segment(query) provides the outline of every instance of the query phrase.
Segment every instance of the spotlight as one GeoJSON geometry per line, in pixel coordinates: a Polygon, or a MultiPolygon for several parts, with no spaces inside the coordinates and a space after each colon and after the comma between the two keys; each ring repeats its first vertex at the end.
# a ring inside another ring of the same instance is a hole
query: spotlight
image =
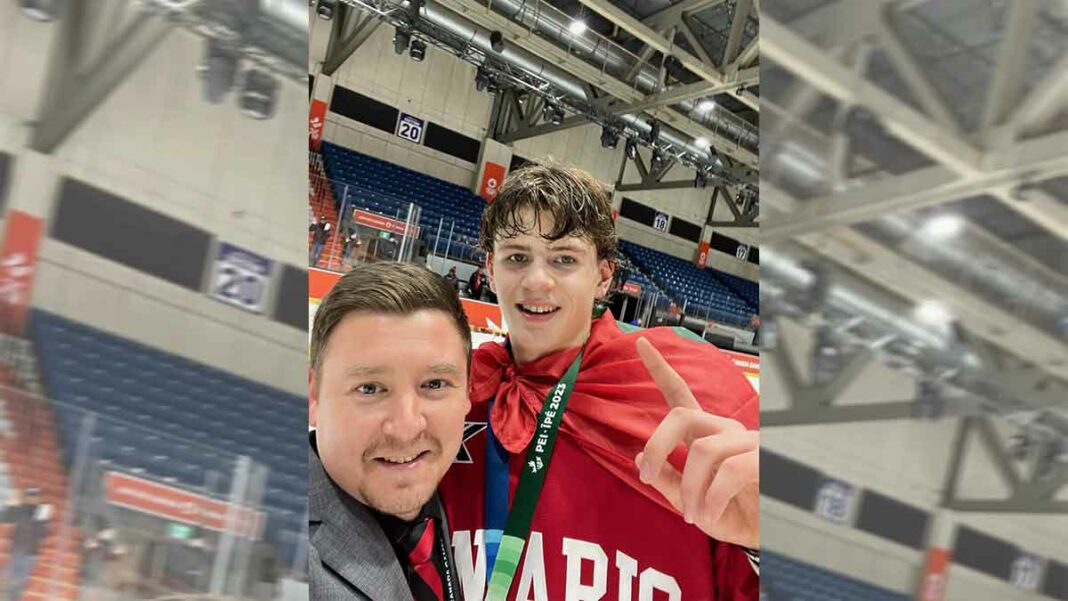
{"type": "Polygon", "coordinates": [[[394,50],[397,55],[402,55],[407,51],[411,41],[411,33],[398,28],[396,29],[393,41],[394,45],[394,50]]]}
{"type": "Polygon", "coordinates": [[[944,214],[933,217],[925,223],[922,229],[927,233],[933,237],[941,239],[952,237],[960,233],[964,226],[964,221],[960,216],[952,214],[944,214]]]}
{"type": "Polygon", "coordinates": [[[235,84],[239,58],[237,52],[227,47],[222,42],[210,37],[207,41],[207,49],[205,59],[197,69],[205,80],[204,89],[205,99],[211,103],[219,103],[235,84]]]}
{"type": "Polygon", "coordinates": [[[571,34],[576,36],[581,35],[586,32],[587,28],[587,24],[582,19],[576,19],[570,23],[568,29],[571,34]]]}
{"type": "Polygon", "coordinates": [[[336,0],[319,0],[316,10],[318,17],[325,20],[330,20],[333,18],[336,8],[337,3],[336,0]]]}
{"type": "Polygon", "coordinates": [[[543,120],[552,124],[553,125],[560,125],[564,117],[563,109],[558,106],[557,105],[547,101],[543,108],[542,114],[543,120]]]}
{"type": "Polygon", "coordinates": [[[841,371],[843,363],[842,352],[834,342],[829,328],[825,327],[817,331],[816,342],[811,359],[812,382],[816,385],[826,385],[833,381],[841,371]]]}
{"type": "Polygon", "coordinates": [[[1010,455],[1014,460],[1021,461],[1027,458],[1031,453],[1033,445],[1031,438],[1026,432],[1020,432],[1013,435],[1011,438],[1008,449],[1010,455]]]}
{"type": "Polygon", "coordinates": [[[715,102],[709,99],[700,102],[697,107],[699,111],[705,113],[713,111],[717,106],[715,102]]]}
{"type": "Polygon", "coordinates": [[[935,381],[926,377],[922,377],[917,383],[916,401],[914,407],[914,417],[921,419],[926,419],[933,420],[943,416],[945,403],[938,385],[935,381]]]}
{"type": "Polygon", "coordinates": [[[661,127],[659,121],[653,120],[650,125],[650,129],[647,140],[650,144],[654,144],[658,141],[660,134],[661,127]]]}
{"type": "Polygon", "coordinates": [[[694,145],[698,147],[703,149],[708,147],[709,143],[707,139],[703,137],[699,137],[694,140],[694,145]]]}
{"type": "Polygon", "coordinates": [[[480,92],[486,90],[490,81],[489,72],[482,67],[478,67],[476,70],[475,80],[476,90],[480,92]]]}
{"type": "Polygon", "coordinates": [[[272,116],[275,108],[278,84],[275,78],[266,72],[254,69],[247,72],[243,89],[239,101],[242,112],[248,116],[257,119],[266,119],[272,116]]]}
{"type": "Polygon", "coordinates": [[[37,21],[44,22],[55,20],[61,12],[63,7],[63,0],[20,0],[19,4],[24,15],[29,18],[37,21]]]}
{"type": "Polygon", "coordinates": [[[409,50],[410,57],[413,61],[422,62],[425,58],[427,47],[426,43],[416,39],[417,40],[412,40],[409,50]]]}
{"type": "Polygon", "coordinates": [[[659,172],[665,163],[665,158],[661,150],[654,148],[650,163],[650,167],[651,171],[655,172],[659,172]]]}
{"type": "Polygon", "coordinates": [[[602,148],[617,148],[619,137],[618,133],[607,126],[602,127],[601,139],[600,137],[602,148]]]}
{"type": "Polygon", "coordinates": [[[703,188],[707,187],[707,183],[708,173],[707,168],[698,167],[696,171],[694,186],[696,188],[703,188]]]}
{"type": "Polygon", "coordinates": [[[637,156],[637,146],[636,142],[632,139],[628,138],[628,139],[625,145],[625,153],[628,159],[634,160],[637,156]]]}
{"type": "Polygon", "coordinates": [[[499,31],[493,31],[490,35],[490,43],[491,47],[494,52],[499,53],[503,52],[505,46],[504,41],[503,34],[499,31]]]}

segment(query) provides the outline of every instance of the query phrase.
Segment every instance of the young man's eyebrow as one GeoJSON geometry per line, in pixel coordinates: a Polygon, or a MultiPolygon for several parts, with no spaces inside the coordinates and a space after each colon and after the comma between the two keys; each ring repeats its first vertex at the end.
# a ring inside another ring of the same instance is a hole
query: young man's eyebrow
{"type": "Polygon", "coordinates": [[[515,242],[504,242],[499,245],[498,250],[510,250],[529,251],[531,246],[515,242]]]}

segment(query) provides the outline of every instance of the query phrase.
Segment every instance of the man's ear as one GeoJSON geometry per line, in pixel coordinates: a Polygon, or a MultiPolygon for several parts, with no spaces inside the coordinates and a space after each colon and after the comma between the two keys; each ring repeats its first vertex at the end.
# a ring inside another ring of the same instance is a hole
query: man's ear
{"type": "Polygon", "coordinates": [[[496,294],[494,273],[493,262],[493,252],[486,254],[485,264],[486,272],[488,276],[488,280],[490,289],[496,294]]]}

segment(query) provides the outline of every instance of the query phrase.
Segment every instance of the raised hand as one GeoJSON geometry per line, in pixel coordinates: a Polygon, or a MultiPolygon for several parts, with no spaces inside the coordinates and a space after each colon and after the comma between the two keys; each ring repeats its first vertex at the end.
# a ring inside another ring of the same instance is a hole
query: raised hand
{"type": "Polygon", "coordinates": [[[759,548],[759,432],[747,430],[740,422],[703,411],[685,382],[648,340],[642,338],[637,341],[637,352],[671,409],[636,458],[642,481],[654,487],[675,507],[688,523],[692,523],[711,537],[753,549],[759,548]],[[681,473],[666,460],[681,442],[687,449],[685,465],[681,473]]]}

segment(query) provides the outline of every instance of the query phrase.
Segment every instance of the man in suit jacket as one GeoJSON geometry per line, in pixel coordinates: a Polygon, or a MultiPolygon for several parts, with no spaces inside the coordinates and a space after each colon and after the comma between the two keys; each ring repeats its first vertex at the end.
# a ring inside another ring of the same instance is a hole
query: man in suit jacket
{"type": "Polygon", "coordinates": [[[358,267],[341,278],[318,308],[312,329],[309,401],[310,442],[309,459],[309,569],[311,598],[316,601],[348,600],[377,601],[459,601],[461,597],[444,510],[434,491],[460,449],[465,416],[471,407],[467,397],[467,377],[470,358],[470,329],[455,290],[438,275],[413,264],[377,263],[358,267]]]}

